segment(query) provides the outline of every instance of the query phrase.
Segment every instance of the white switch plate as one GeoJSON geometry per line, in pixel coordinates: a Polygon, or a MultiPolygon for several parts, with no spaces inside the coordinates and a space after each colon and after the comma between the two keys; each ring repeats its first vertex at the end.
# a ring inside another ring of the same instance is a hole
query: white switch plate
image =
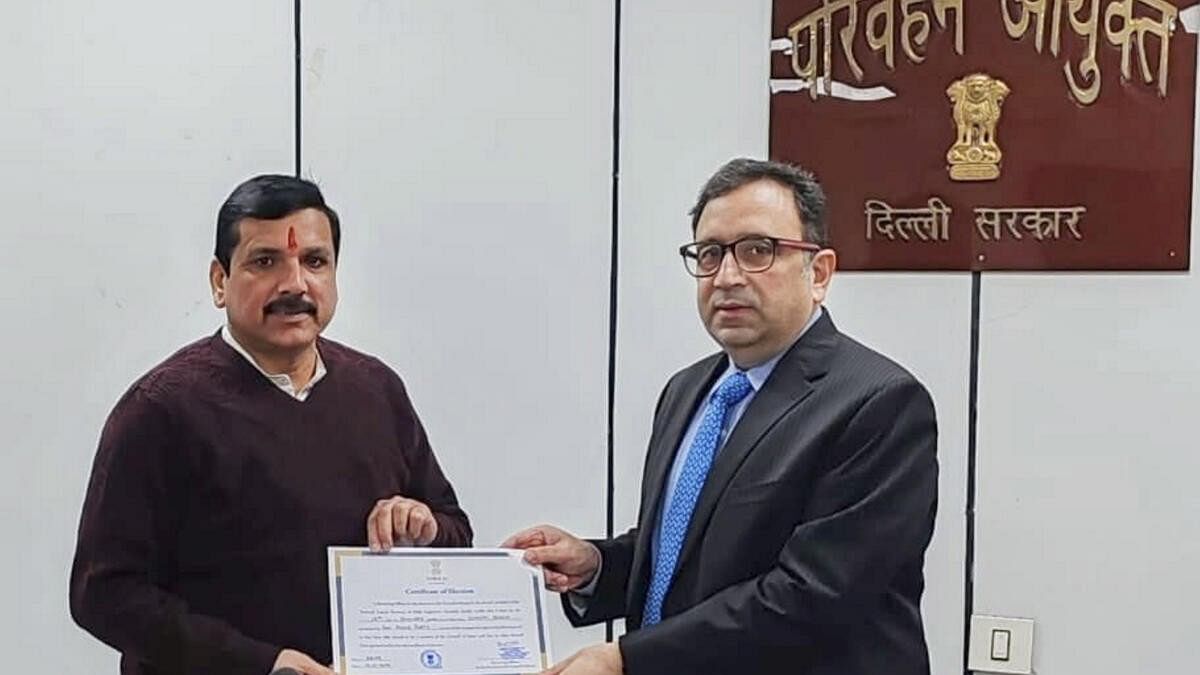
{"type": "Polygon", "coordinates": [[[968,657],[968,669],[982,673],[1000,673],[1026,675],[1032,675],[1032,657],[1034,621],[1029,619],[1022,619],[977,615],[972,615],[968,657]],[[1008,660],[993,659],[993,637],[996,630],[1009,632],[1008,649],[1008,660]]]}

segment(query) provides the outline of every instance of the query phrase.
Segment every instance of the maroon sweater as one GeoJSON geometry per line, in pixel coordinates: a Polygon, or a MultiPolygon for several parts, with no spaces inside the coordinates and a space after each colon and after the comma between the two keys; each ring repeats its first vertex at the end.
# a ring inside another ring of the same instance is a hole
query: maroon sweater
{"type": "Polygon", "coordinates": [[[281,391],[217,335],[185,347],[137,381],[117,404],[103,429],[82,514],[71,581],[71,611],[78,624],[122,653],[121,672],[126,675],[267,675],[281,647],[299,649],[323,663],[331,662],[326,546],[366,544],[366,517],[377,500],[399,494],[425,502],[440,524],[434,546],[470,546],[472,535],[468,520],[440,468],[400,378],[380,361],[323,338],[317,344],[328,372],[303,403],[281,391]]]}

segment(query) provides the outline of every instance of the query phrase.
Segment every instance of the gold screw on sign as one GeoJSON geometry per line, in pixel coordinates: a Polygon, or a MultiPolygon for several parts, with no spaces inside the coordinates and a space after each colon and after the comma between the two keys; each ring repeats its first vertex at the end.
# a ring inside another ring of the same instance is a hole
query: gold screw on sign
{"type": "Polygon", "coordinates": [[[985,181],[999,178],[1002,153],[997,141],[997,129],[1001,115],[1001,106],[1010,90],[1004,82],[985,73],[973,73],[952,83],[946,91],[953,104],[953,117],[957,130],[957,138],[947,153],[948,168],[951,179],[957,181],[985,181]]]}

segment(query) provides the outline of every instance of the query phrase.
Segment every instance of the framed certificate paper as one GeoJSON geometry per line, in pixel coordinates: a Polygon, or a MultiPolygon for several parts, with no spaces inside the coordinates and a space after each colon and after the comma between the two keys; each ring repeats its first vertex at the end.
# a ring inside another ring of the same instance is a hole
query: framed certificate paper
{"type": "Polygon", "coordinates": [[[520,675],[542,671],[551,665],[542,571],[522,561],[522,552],[503,549],[452,549],[396,548],[378,554],[362,548],[329,547],[328,552],[334,670],[341,675],[407,675],[421,673],[460,675],[483,673],[520,675]]]}

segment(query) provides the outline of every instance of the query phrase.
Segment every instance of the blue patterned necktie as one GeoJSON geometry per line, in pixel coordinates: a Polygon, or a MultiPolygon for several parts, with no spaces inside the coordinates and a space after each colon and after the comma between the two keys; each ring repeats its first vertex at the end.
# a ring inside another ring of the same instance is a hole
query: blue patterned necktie
{"type": "Polygon", "coordinates": [[[717,448],[719,444],[727,413],[752,391],[752,387],[745,373],[737,372],[722,382],[708,402],[678,478],[674,493],[661,527],[658,551],[653,562],[653,569],[644,609],[642,626],[650,626],[661,622],[663,602],[672,582],[679,554],[699,495],[708,475],[717,448]]]}

